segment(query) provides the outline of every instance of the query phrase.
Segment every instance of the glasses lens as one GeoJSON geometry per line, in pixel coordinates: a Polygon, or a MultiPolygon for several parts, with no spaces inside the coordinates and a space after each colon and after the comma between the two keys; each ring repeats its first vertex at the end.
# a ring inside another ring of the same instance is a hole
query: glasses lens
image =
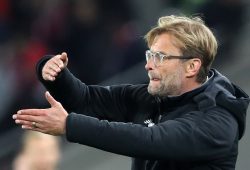
{"type": "Polygon", "coordinates": [[[161,54],[160,54],[156,52],[157,53],[152,52],[149,50],[147,50],[146,53],[146,61],[150,61],[148,60],[153,59],[153,61],[155,65],[159,65],[159,64],[161,61],[161,54]]]}
{"type": "Polygon", "coordinates": [[[154,54],[154,61],[155,65],[159,65],[161,62],[161,54],[157,52],[155,53],[154,54]]]}
{"type": "Polygon", "coordinates": [[[146,52],[146,61],[150,60],[153,56],[151,52],[148,50],[146,52]]]}

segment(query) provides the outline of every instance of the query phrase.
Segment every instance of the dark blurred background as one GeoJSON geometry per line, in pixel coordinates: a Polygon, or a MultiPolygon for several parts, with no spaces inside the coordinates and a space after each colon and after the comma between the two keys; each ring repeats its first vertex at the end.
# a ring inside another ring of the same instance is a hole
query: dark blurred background
{"type": "MultiPolygon", "coordinates": [[[[119,83],[144,83],[148,81],[144,68],[145,60],[144,53],[147,48],[143,38],[145,34],[152,26],[156,25],[157,19],[161,16],[174,14],[197,15],[201,16],[219,39],[219,51],[213,66],[224,74],[250,94],[250,79],[248,74],[250,70],[250,4],[248,0],[138,0],[33,0],[0,0],[0,130],[0,170],[11,170],[13,160],[22,147],[21,142],[23,130],[15,124],[11,117],[18,110],[24,108],[40,108],[49,107],[44,97],[45,90],[38,81],[35,74],[35,66],[37,61],[46,54],[58,54],[64,51],[68,53],[70,70],[80,79],[87,84],[96,84],[109,85],[119,83]]],[[[59,164],[59,169],[113,170],[117,169],[121,170],[130,169],[130,158],[101,151],[92,148],[66,142],[65,138],[61,138],[61,146],[62,154],[59,164]]],[[[247,170],[249,166],[250,149],[249,120],[248,116],[246,133],[240,144],[237,170],[247,170]]]]}

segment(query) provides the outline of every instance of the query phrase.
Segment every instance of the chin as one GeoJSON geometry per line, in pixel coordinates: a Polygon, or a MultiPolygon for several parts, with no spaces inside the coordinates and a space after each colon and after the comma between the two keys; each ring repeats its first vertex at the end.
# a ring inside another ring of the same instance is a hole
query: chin
{"type": "Polygon", "coordinates": [[[159,95],[160,91],[159,88],[155,87],[153,87],[149,85],[148,88],[149,95],[150,94],[154,96],[155,96],[159,95]]]}

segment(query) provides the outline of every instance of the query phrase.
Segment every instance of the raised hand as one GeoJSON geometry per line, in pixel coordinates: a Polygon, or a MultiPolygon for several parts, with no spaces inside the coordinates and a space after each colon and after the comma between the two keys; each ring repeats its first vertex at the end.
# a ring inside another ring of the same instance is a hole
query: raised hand
{"type": "Polygon", "coordinates": [[[67,66],[68,62],[68,60],[67,53],[64,52],[60,54],[55,56],[49,60],[47,61],[42,70],[42,76],[44,80],[50,81],[54,81],[60,72],[67,66]]]}
{"type": "Polygon", "coordinates": [[[66,110],[62,107],[61,103],[57,102],[49,93],[50,92],[46,92],[45,95],[47,100],[50,104],[52,108],[42,109],[31,109],[19,110],[16,115],[15,113],[13,116],[13,120],[14,118],[16,123],[22,125],[22,128],[25,129],[37,131],[48,134],[55,135],[61,135],[65,134],[66,128],[65,130],[66,123],[66,119],[68,114],[66,110]]]}

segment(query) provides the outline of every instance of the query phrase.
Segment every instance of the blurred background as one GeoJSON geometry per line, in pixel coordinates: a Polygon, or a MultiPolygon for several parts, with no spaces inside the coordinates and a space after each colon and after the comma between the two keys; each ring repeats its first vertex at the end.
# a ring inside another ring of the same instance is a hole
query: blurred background
{"type": "MultiPolygon", "coordinates": [[[[145,63],[144,53],[147,48],[143,37],[149,29],[156,25],[157,19],[161,16],[175,14],[181,14],[190,15],[197,14],[202,17],[218,38],[219,42],[219,51],[213,66],[227,76],[250,95],[250,78],[249,74],[250,68],[250,0],[128,0],[22,0],[0,0],[0,130],[0,170],[14,170],[14,164],[18,156],[24,149],[24,131],[14,123],[11,117],[18,110],[24,108],[42,108],[49,107],[44,97],[45,90],[38,81],[35,74],[35,66],[37,61],[46,54],[58,54],[64,51],[68,53],[70,70],[80,79],[87,84],[95,84],[108,85],[120,83],[144,83],[148,81],[144,67],[145,63]]],[[[60,145],[60,156],[54,159],[57,163],[57,169],[64,170],[70,169],[75,170],[126,170],[130,169],[130,158],[105,152],[78,144],[68,143],[64,137],[57,137],[60,145]]],[[[249,166],[250,150],[250,119],[248,115],[245,135],[240,142],[237,170],[247,170],[249,166]]],[[[44,156],[40,156],[41,161],[44,156]]]]}

